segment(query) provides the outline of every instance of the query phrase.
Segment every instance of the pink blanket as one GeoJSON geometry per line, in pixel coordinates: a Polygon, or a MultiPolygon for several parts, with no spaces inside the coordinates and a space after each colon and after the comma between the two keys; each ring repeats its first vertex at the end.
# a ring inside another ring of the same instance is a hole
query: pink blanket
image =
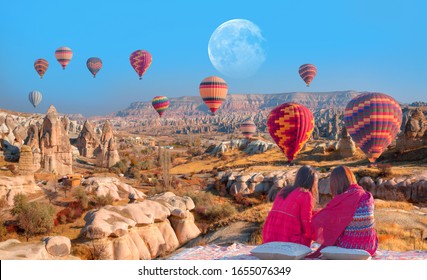
{"type": "MultiPolygon", "coordinates": [[[[249,252],[257,246],[250,246],[238,243],[234,243],[234,244],[227,246],[210,245],[193,247],[193,248],[186,249],[172,256],[167,259],[174,260],[259,260],[249,252]]],[[[398,252],[383,250],[377,250],[376,254],[371,258],[374,260],[427,260],[427,251],[416,251],[398,252]]]]}

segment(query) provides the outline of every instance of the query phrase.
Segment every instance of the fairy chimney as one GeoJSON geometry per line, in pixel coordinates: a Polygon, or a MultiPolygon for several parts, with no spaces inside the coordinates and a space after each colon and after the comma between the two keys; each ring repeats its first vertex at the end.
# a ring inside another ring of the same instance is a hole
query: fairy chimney
{"type": "Polygon", "coordinates": [[[60,117],[53,105],[51,105],[43,121],[40,140],[41,162],[41,167],[50,172],[63,175],[72,173],[72,151],[70,141],[66,130],[65,129],[60,117]]]}

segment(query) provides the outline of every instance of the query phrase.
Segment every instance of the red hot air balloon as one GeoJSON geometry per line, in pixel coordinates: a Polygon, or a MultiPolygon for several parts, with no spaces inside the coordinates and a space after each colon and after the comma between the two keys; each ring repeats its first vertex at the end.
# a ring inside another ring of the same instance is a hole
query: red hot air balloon
{"type": "Polygon", "coordinates": [[[92,57],[87,60],[87,67],[92,74],[95,79],[96,75],[102,67],[102,61],[100,58],[94,57],[92,57]]]}
{"type": "Polygon", "coordinates": [[[243,122],[242,122],[240,126],[242,133],[246,139],[250,139],[256,131],[257,128],[256,127],[255,123],[251,120],[247,120],[243,122]]]}
{"type": "Polygon", "coordinates": [[[137,73],[141,81],[142,77],[147,70],[150,66],[152,62],[152,57],[150,53],[144,50],[138,50],[133,52],[130,56],[130,62],[132,66],[137,73]]]}
{"type": "Polygon", "coordinates": [[[161,118],[162,116],[162,115],[168,108],[170,104],[170,102],[166,96],[157,96],[152,99],[152,105],[159,115],[161,118]]]}
{"type": "Polygon", "coordinates": [[[214,76],[211,76],[206,78],[201,82],[199,87],[200,95],[207,106],[214,115],[217,110],[221,105],[226,98],[228,90],[228,86],[226,82],[222,78],[214,76]]]}
{"type": "Polygon", "coordinates": [[[300,66],[299,70],[299,74],[302,79],[303,79],[307,86],[308,87],[316,75],[317,71],[316,67],[312,64],[304,64],[300,66]]]}
{"type": "Polygon", "coordinates": [[[267,124],[269,132],[273,139],[286,156],[289,162],[292,162],[296,156],[310,137],[314,128],[314,118],[312,112],[304,106],[296,103],[285,103],[273,109],[270,113],[267,120],[267,124]]]}
{"type": "Polygon", "coordinates": [[[48,61],[42,58],[38,58],[34,63],[34,67],[37,72],[41,78],[41,80],[47,70],[49,65],[48,61]]]}
{"type": "Polygon", "coordinates": [[[375,162],[377,159],[393,141],[398,133],[402,122],[402,111],[400,106],[396,100],[386,94],[373,92],[369,92],[358,95],[347,104],[344,114],[344,122],[347,130],[356,144],[367,156],[371,163],[375,162]]]}
{"type": "Polygon", "coordinates": [[[66,47],[59,47],[55,52],[55,56],[58,61],[62,66],[63,69],[65,70],[66,67],[69,63],[72,58],[73,54],[72,50],[70,48],[66,47]]]}

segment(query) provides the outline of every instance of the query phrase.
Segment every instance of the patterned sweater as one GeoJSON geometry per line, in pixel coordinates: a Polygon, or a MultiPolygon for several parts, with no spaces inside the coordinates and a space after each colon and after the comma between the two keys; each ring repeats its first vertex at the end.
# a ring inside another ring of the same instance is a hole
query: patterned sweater
{"type": "Polygon", "coordinates": [[[335,245],[339,247],[353,249],[362,249],[368,251],[372,255],[374,255],[378,247],[378,240],[376,232],[374,228],[374,201],[372,195],[367,191],[362,197],[356,210],[352,220],[349,225],[345,228],[344,232],[339,236],[335,245]]]}

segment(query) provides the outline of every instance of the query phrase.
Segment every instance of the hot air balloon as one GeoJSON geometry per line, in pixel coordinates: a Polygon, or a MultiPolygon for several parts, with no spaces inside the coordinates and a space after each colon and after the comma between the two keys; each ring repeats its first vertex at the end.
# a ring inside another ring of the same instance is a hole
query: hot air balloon
{"type": "Polygon", "coordinates": [[[251,120],[247,120],[243,122],[242,122],[240,126],[242,133],[246,139],[250,139],[256,131],[257,128],[256,127],[255,123],[251,120]]]}
{"type": "Polygon", "coordinates": [[[142,77],[147,70],[150,66],[152,62],[152,57],[150,53],[144,50],[138,50],[133,52],[130,56],[130,62],[132,66],[137,73],[141,81],[142,77]]]}
{"type": "Polygon", "coordinates": [[[358,95],[347,104],[344,114],[344,122],[348,132],[356,144],[367,156],[371,163],[375,162],[377,159],[391,143],[399,132],[402,120],[402,111],[400,105],[391,97],[383,93],[369,92],[358,95]]]}
{"type": "Polygon", "coordinates": [[[273,139],[286,156],[289,162],[292,162],[296,156],[310,137],[314,128],[314,120],[312,112],[304,106],[296,103],[285,103],[273,109],[270,113],[267,120],[267,124],[269,132],[273,139]]]}
{"type": "Polygon", "coordinates": [[[42,94],[38,91],[34,90],[29,93],[29,100],[34,107],[34,108],[40,103],[42,99],[42,94]]]}
{"type": "Polygon", "coordinates": [[[167,110],[170,104],[170,102],[166,96],[157,96],[152,99],[152,105],[159,115],[161,117],[163,113],[167,110]]]}
{"type": "Polygon", "coordinates": [[[66,47],[59,47],[55,52],[55,56],[58,61],[62,66],[64,70],[72,58],[73,54],[72,50],[70,48],[66,47]]]}
{"type": "Polygon", "coordinates": [[[200,94],[203,100],[210,110],[214,115],[217,110],[221,105],[226,98],[227,93],[228,89],[227,83],[221,78],[215,76],[211,76],[204,79],[200,84],[199,88],[200,94]]]}
{"type": "Polygon", "coordinates": [[[300,66],[299,70],[299,74],[302,79],[303,79],[307,86],[308,87],[316,75],[317,71],[316,67],[312,64],[304,64],[300,66]]]}
{"type": "Polygon", "coordinates": [[[94,57],[92,57],[88,59],[86,65],[87,63],[87,67],[92,74],[95,79],[96,75],[102,67],[102,61],[100,58],[94,57]]]}
{"type": "Polygon", "coordinates": [[[34,67],[37,72],[41,78],[41,80],[47,70],[49,65],[48,61],[42,58],[38,58],[34,63],[34,67]]]}

